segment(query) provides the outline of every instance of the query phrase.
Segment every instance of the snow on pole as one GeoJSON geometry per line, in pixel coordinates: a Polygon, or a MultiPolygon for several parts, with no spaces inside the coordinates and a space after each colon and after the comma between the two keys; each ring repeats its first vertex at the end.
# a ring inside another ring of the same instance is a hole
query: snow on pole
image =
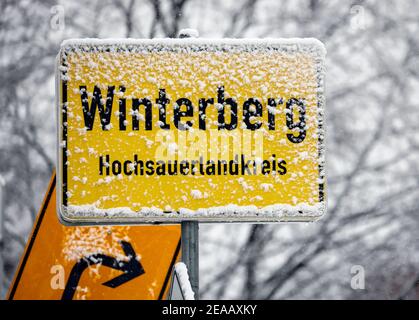
{"type": "Polygon", "coordinates": [[[180,262],[175,264],[174,268],[178,278],[180,287],[185,300],[195,300],[195,294],[192,288],[191,283],[189,278],[187,266],[182,262],[180,262]]]}
{"type": "Polygon", "coordinates": [[[189,271],[190,284],[195,295],[195,299],[198,300],[199,298],[199,223],[195,221],[183,221],[181,224],[182,260],[185,266],[189,271]]]}
{"type": "Polygon", "coordinates": [[[178,34],[178,38],[197,38],[199,37],[199,33],[198,30],[190,28],[184,28],[186,29],[181,29],[178,34]]]}

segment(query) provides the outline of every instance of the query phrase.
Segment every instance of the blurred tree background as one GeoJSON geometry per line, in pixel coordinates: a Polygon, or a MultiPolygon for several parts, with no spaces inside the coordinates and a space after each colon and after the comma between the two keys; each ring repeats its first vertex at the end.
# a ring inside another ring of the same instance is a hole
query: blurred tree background
{"type": "Polygon", "coordinates": [[[55,143],[54,64],[61,41],[68,38],[86,38],[130,37],[135,38],[174,37],[182,27],[198,28],[201,37],[317,37],[328,49],[326,82],[327,146],[327,162],[329,209],[327,214],[319,223],[255,225],[237,224],[200,225],[201,297],[206,298],[281,299],[285,298],[310,299],[341,298],[362,299],[419,299],[419,104],[417,99],[419,95],[419,0],[394,1],[280,0],[79,0],[75,1],[39,0],[1,0],[0,9],[0,174],[5,181],[5,237],[1,247],[6,276],[2,279],[3,295],[11,281],[55,165],[55,143]],[[365,269],[365,289],[353,289],[350,282],[358,265],[365,269]]]}

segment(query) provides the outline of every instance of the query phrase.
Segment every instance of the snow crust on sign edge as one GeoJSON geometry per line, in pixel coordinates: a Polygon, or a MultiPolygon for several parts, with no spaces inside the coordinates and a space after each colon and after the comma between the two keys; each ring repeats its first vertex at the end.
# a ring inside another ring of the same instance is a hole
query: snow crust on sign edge
{"type": "Polygon", "coordinates": [[[178,212],[166,212],[156,207],[142,207],[139,211],[135,211],[128,207],[120,207],[104,209],[96,207],[95,205],[69,205],[65,207],[65,212],[64,217],[70,219],[83,220],[83,218],[106,218],[112,220],[119,218],[143,218],[151,221],[163,219],[196,219],[204,221],[206,220],[211,221],[211,218],[216,218],[228,221],[229,220],[233,221],[238,218],[242,218],[241,220],[249,219],[258,222],[282,220],[297,218],[307,218],[316,219],[324,216],[325,206],[325,202],[320,202],[313,205],[302,203],[296,205],[280,204],[275,204],[260,208],[254,205],[244,206],[240,206],[233,204],[222,206],[206,208],[201,208],[196,210],[192,210],[185,208],[180,208],[178,212]]]}
{"type": "Polygon", "coordinates": [[[183,262],[179,262],[175,264],[174,269],[178,276],[180,286],[185,299],[186,300],[195,300],[194,298],[195,294],[192,288],[190,283],[189,278],[187,267],[183,262]]]}
{"type": "Polygon", "coordinates": [[[189,46],[230,46],[234,47],[261,46],[261,49],[271,46],[274,47],[290,47],[291,51],[303,48],[310,52],[315,52],[318,58],[324,58],[326,54],[326,49],[323,43],[319,40],[315,38],[162,38],[144,39],[122,38],[108,38],[104,39],[92,38],[74,38],[61,41],[61,49],[64,50],[87,46],[109,46],[113,47],[118,46],[158,46],[177,47],[182,45],[189,46]],[[296,46],[300,48],[292,48],[292,46],[296,46]]]}

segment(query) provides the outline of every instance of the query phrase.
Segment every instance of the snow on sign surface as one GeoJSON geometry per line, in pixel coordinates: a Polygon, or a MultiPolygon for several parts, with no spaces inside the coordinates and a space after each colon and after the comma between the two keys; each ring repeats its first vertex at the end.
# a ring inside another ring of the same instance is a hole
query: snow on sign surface
{"type": "Polygon", "coordinates": [[[324,70],[325,48],[316,39],[187,39],[119,40],[78,39],[64,41],[57,61],[57,69],[59,193],[58,202],[61,220],[67,224],[174,222],[193,220],[204,222],[246,221],[251,222],[308,221],[319,219],[325,211],[324,134],[323,120],[324,104],[324,70]]]}

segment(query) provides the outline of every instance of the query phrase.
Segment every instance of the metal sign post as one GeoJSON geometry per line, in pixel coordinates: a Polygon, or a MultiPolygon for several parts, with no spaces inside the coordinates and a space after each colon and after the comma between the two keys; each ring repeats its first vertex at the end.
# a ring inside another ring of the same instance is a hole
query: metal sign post
{"type": "MultiPolygon", "coordinates": [[[[190,279],[191,287],[195,294],[195,299],[199,301],[199,222],[193,221],[185,221],[181,223],[181,230],[182,252],[182,260],[187,267],[190,279]]],[[[181,38],[195,38],[199,36],[198,32],[196,30],[184,29],[179,32],[178,37],[181,38]]]]}
{"type": "Polygon", "coordinates": [[[190,281],[192,289],[195,294],[195,299],[198,300],[199,298],[199,223],[195,221],[183,221],[181,224],[181,230],[182,252],[182,260],[187,267],[190,281]]]}

